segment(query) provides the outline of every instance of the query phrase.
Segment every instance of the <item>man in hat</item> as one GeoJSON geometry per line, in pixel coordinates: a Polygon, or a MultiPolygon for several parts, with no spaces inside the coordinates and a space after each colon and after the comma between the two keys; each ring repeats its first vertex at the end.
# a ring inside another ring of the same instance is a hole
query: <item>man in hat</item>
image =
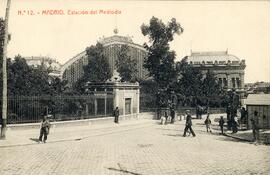
{"type": "Polygon", "coordinates": [[[192,128],[192,119],[190,114],[190,110],[186,110],[186,116],[187,114],[186,121],[186,125],[184,131],[183,137],[187,136],[186,135],[186,133],[189,129],[192,134],[194,138],[196,136],[192,128]]]}

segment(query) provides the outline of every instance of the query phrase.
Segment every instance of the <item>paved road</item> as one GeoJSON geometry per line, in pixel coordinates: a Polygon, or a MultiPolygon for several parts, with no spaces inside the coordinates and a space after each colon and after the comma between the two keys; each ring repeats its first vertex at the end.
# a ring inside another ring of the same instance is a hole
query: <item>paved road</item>
{"type": "MultiPolygon", "coordinates": [[[[215,175],[224,174],[269,174],[270,170],[270,147],[263,145],[257,145],[241,142],[219,135],[215,129],[213,134],[207,134],[201,120],[194,121],[194,129],[197,135],[194,139],[192,136],[186,137],[182,137],[184,122],[178,122],[173,125],[160,125],[154,122],[139,122],[132,125],[113,125],[109,128],[87,129],[89,130],[76,128],[76,132],[77,138],[68,139],[57,142],[49,139],[47,144],[30,144],[18,146],[6,147],[0,147],[0,175],[16,174],[29,175],[45,175],[57,174],[70,175],[83,174],[87,175],[91,174],[96,175],[116,175],[120,174],[131,175],[163,175],[168,174],[172,175],[195,174],[211,174],[215,175]]],[[[61,135],[69,135],[69,129],[64,129],[61,135]]],[[[61,132],[57,132],[60,138],[61,132]]]]}

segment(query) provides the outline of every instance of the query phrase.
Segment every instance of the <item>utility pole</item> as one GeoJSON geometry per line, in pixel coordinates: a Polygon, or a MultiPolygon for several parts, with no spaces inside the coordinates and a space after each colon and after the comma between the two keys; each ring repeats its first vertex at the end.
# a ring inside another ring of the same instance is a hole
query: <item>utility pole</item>
{"type": "Polygon", "coordinates": [[[6,9],[4,27],[4,37],[3,54],[3,67],[2,65],[3,73],[3,84],[2,101],[2,121],[1,134],[0,138],[3,139],[7,138],[6,137],[7,118],[7,53],[8,35],[8,28],[9,12],[10,8],[11,0],[7,0],[7,4],[6,9]]]}

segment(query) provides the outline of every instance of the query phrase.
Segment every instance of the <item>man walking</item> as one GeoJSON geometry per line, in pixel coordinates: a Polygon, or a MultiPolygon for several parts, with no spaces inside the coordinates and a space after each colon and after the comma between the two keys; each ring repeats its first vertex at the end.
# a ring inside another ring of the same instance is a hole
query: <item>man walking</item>
{"type": "Polygon", "coordinates": [[[187,136],[186,135],[186,133],[189,129],[192,134],[194,138],[196,136],[192,128],[192,119],[190,113],[190,111],[188,110],[186,110],[186,116],[187,114],[186,121],[186,125],[184,131],[183,137],[187,136]]]}
{"type": "Polygon", "coordinates": [[[173,124],[175,120],[175,110],[173,105],[171,108],[171,123],[173,124]]]}
{"type": "Polygon", "coordinates": [[[119,114],[119,110],[117,106],[113,113],[115,119],[114,120],[115,123],[118,123],[119,114]]]}

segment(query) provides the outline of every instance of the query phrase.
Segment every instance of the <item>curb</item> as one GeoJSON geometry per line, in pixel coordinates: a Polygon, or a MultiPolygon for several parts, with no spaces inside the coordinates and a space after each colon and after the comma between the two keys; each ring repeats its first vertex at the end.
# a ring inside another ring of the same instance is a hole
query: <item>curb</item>
{"type": "Polygon", "coordinates": [[[250,142],[254,142],[252,140],[246,139],[239,137],[234,136],[226,134],[225,132],[223,135],[228,137],[236,139],[241,141],[250,142]]]}

